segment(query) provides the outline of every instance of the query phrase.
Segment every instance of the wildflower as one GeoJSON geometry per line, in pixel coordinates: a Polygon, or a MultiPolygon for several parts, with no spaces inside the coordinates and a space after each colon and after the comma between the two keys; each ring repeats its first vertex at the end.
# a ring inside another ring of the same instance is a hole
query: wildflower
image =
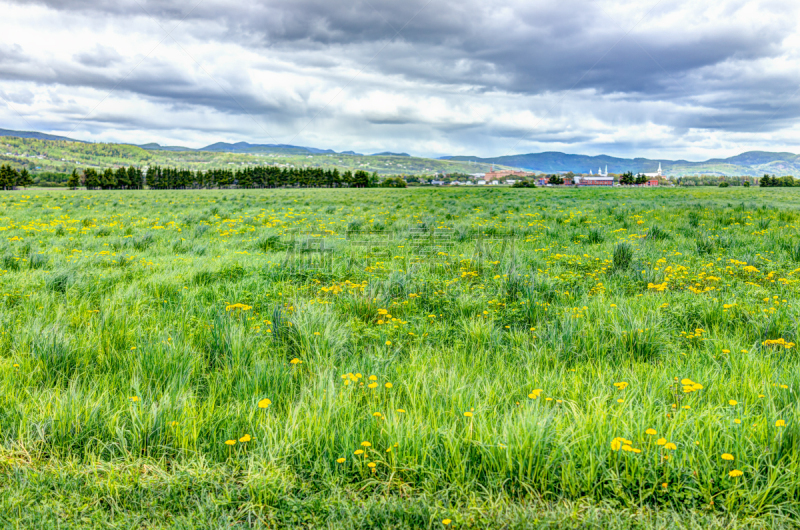
{"type": "Polygon", "coordinates": [[[723,453],[721,456],[722,459],[728,461],[732,461],[735,459],[733,455],[728,453],[723,453]]]}
{"type": "Polygon", "coordinates": [[[370,375],[368,379],[368,380],[372,381],[376,381],[377,380],[377,376],[373,375],[370,375]]]}
{"type": "Polygon", "coordinates": [[[370,468],[374,468],[376,467],[376,463],[374,462],[370,462],[366,465],[370,468]]]}
{"type": "Polygon", "coordinates": [[[729,400],[728,403],[731,406],[735,406],[739,403],[735,400],[729,400]]]}
{"type": "Polygon", "coordinates": [[[230,440],[226,440],[224,443],[229,446],[232,446],[236,444],[236,440],[232,439],[228,439],[230,440]]]}
{"type": "Polygon", "coordinates": [[[245,443],[248,442],[252,440],[252,438],[249,434],[245,434],[244,436],[239,439],[240,444],[241,443],[245,443]]]}
{"type": "Polygon", "coordinates": [[[374,382],[373,382],[369,384],[368,383],[368,388],[373,389],[377,388],[378,384],[374,382]]]}
{"type": "Polygon", "coordinates": [[[464,413],[464,416],[467,417],[472,417],[473,415],[473,413],[469,411],[468,411],[464,413]]]}
{"type": "Polygon", "coordinates": [[[385,343],[386,346],[391,346],[392,342],[391,344],[391,341],[387,340],[385,343]]]}
{"type": "Polygon", "coordinates": [[[290,361],[290,364],[295,365],[302,364],[302,362],[300,359],[296,358],[295,358],[290,361]]]}
{"type": "Polygon", "coordinates": [[[743,472],[740,470],[736,469],[729,471],[729,475],[732,479],[733,478],[739,477],[743,475],[743,472]]]}
{"type": "Polygon", "coordinates": [[[785,427],[785,421],[781,419],[780,419],[776,421],[775,426],[778,427],[785,427]]]}
{"type": "Polygon", "coordinates": [[[364,452],[364,451],[360,449],[354,452],[354,455],[358,456],[365,453],[364,452]]]}
{"type": "Polygon", "coordinates": [[[397,409],[395,410],[399,413],[406,413],[406,410],[404,409],[397,409]]]}
{"type": "Polygon", "coordinates": [[[542,389],[535,389],[527,396],[531,399],[537,399],[539,396],[543,391],[542,389]]]}
{"type": "Polygon", "coordinates": [[[384,384],[385,388],[390,389],[393,387],[392,383],[388,382],[384,384]]]}
{"type": "Polygon", "coordinates": [[[662,488],[667,489],[668,485],[665,481],[663,484],[662,482],[662,488]]]}
{"type": "Polygon", "coordinates": [[[140,401],[140,398],[136,396],[131,396],[130,398],[129,396],[129,401],[134,402],[134,403],[140,401]]]}
{"type": "Polygon", "coordinates": [[[379,412],[374,412],[372,415],[377,418],[380,419],[382,416],[383,415],[379,412]]]}
{"type": "Polygon", "coordinates": [[[623,381],[624,382],[620,382],[614,383],[614,386],[618,388],[619,390],[623,390],[626,389],[629,384],[628,383],[623,381]]]}
{"type": "Polygon", "coordinates": [[[363,443],[362,441],[360,445],[363,447],[370,447],[373,445],[368,441],[364,441],[363,443]]]}
{"type": "Polygon", "coordinates": [[[737,418],[735,420],[734,418],[734,423],[738,425],[739,424],[741,424],[741,420],[737,418]]]}
{"type": "Polygon", "coordinates": [[[664,445],[664,448],[667,450],[676,450],[677,448],[676,444],[669,442],[664,445]]]}
{"type": "Polygon", "coordinates": [[[252,309],[252,307],[244,304],[238,303],[234,304],[228,305],[226,307],[226,312],[234,311],[236,310],[247,311],[251,309],[252,309]]]}
{"type": "Polygon", "coordinates": [[[611,447],[613,451],[618,451],[621,447],[621,440],[618,438],[614,438],[611,443],[611,447]]]}
{"type": "Polygon", "coordinates": [[[442,520],[442,524],[446,526],[451,524],[451,519],[447,519],[447,518],[442,520]]]}
{"type": "Polygon", "coordinates": [[[263,399],[258,402],[258,408],[264,409],[268,407],[268,406],[272,404],[271,400],[267,398],[263,399]]]}
{"type": "Polygon", "coordinates": [[[346,460],[345,458],[341,457],[337,459],[336,462],[340,464],[345,462],[346,460]]]}
{"type": "Polygon", "coordinates": [[[660,438],[656,441],[656,445],[657,445],[661,446],[666,445],[667,441],[665,438],[660,438]]]}
{"type": "Polygon", "coordinates": [[[652,436],[657,434],[657,431],[655,430],[656,429],[650,428],[646,430],[645,433],[652,436]]]}

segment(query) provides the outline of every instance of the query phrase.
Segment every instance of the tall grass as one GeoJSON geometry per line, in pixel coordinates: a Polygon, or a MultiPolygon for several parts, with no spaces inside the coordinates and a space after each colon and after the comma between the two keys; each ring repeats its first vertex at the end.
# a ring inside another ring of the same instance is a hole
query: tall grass
{"type": "Polygon", "coordinates": [[[0,307],[0,520],[11,526],[260,526],[439,528],[445,518],[460,527],[765,527],[798,525],[798,349],[764,342],[800,343],[796,246],[800,195],[789,190],[732,189],[703,191],[667,190],[448,190],[309,190],[190,192],[44,192],[23,205],[0,193],[4,215],[0,307]],[[82,209],[66,213],[40,206],[71,203],[82,209]],[[685,393],[684,378],[703,386],[685,393]],[[444,245],[435,234],[455,229],[444,245]],[[324,246],[303,241],[324,237],[324,246]]]}

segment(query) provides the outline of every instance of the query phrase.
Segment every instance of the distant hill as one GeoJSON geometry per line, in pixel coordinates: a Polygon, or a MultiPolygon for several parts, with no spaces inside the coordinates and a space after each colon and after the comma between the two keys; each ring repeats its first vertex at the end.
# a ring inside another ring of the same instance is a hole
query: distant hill
{"type": "Polygon", "coordinates": [[[391,156],[406,157],[410,157],[411,155],[404,153],[383,152],[379,153],[376,153],[368,156],[391,156]]]}
{"type": "Polygon", "coordinates": [[[792,153],[782,153],[753,151],[723,159],[712,159],[700,162],[692,162],[684,160],[655,159],[639,158],[629,159],[603,155],[592,156],[550,152],[535,153],[486,158],[470,156],[456,156],[440,157],[441,160],[460,161],[468,161],[524,168],[532,171],[589,173],[608,168],[608,172],[619,174],[629,171],[636,173],[655,172],[660,164],[665,175],[676,176],[691,174],[722,175],[747,175],[756,176],[766,173],[784,175],[800,175],[800,156],[792,153]]]}
{"type": "Polygon", "coordinates": [[[147,143],[149,144],[138,145],[138,147],[147,150],[170,151],[176,152],[193,151],[195,150],[190,148],[179,146],[162,146],[157,143],[147,143]]]}
{"type": "Polygon", "coordinates": [[[21,131],[0,129],[0,137],[6,136],[11,137],[25,138],[55,141],[66,141],[86,143],[82,141],[66,137],[31,131],[21,131]]]}

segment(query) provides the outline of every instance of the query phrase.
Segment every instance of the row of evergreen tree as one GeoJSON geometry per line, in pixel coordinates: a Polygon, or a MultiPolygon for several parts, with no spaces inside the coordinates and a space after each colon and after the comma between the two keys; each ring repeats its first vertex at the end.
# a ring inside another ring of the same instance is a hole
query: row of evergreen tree
{"type": "Polygon", "coordinates": [[[0,190],[12,190],[16,187],[28,187],[34,184],[33,179],[27,169],[23,169],[19,171],[10,166],[5,164],[0,166],[0,190]]]}
{"type": "Polygon", "coordinates": [[[800,186],[800,180],[796,180],[791,176],[777,177],[773,175],[766,174],[758,180],[761,187],[795,187],[800,186]]]}
{"type": "Polygon", "coordinates": [[[328,170],[319,168],[281,168],[273,166],[262,166],[238,169],[212,169],[205,171],[156,166],[152,166],[145,172],[138,168],[131,167],[105,170],[101,172],[91,168],[84,169],[82,176],[74,169],[68,183],[69,187],[76,188],[82,185],[89,189],[142,189],[146,186],[151,189],[192,189],[233,187],[244,188],[312,187],[373,187],[378,185],[378,173],[370,174],[362,170],[352,172],[348,170],[342,173],[337,169],[328,170]]]}

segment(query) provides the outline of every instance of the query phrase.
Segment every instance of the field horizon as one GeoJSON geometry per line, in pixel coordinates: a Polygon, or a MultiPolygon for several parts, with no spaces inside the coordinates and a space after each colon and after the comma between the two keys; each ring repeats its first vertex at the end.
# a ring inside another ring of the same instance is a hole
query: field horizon
{"type": "Polygon", "coordinates": [[[726,528],[792,528],[800,526],[799,371],[800,190],[753,187],[686,189],[320,189],[117,191],[20,190],[0,193],[0,521],[4,526],[34,528],[726,528]]]}

